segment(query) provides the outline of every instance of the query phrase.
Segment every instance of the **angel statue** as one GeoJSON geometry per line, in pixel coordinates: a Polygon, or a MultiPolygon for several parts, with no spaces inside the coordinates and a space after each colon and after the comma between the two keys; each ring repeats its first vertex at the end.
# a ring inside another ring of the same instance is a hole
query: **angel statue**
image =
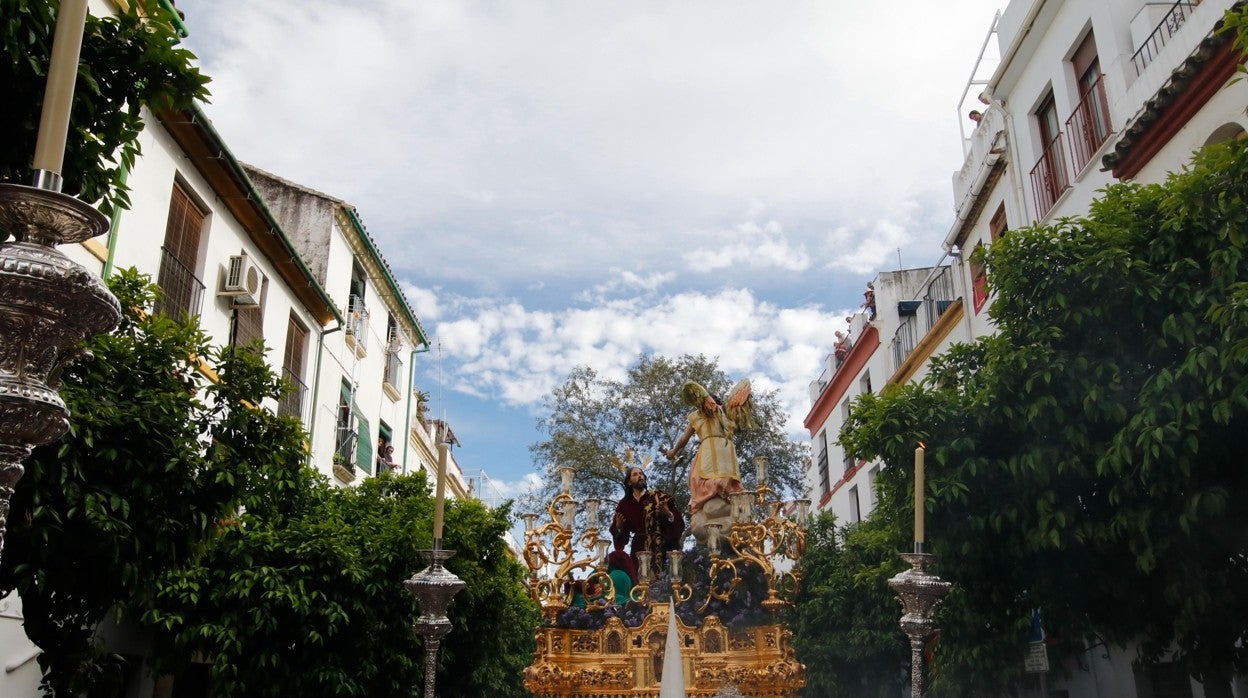
{"type": "Polygon", "coordinates": [[[751,388],[749,380],[741,380],[732,390],[725,401],[712,394],[699,384],[692,381],[685,382],[681,390],[682,401],[695,409],[688,415],[688,426],[677,442],[666,454],[669,460],[676,460],[694,434],[698,436],[699,442],[689,473],[691,530],[700,542],[704,542],[704,523],[725,519],[729,516],[730,508],[727,495],[743,490],[733,437],[735,433],[755,426],[752,415],[751,388]]]}

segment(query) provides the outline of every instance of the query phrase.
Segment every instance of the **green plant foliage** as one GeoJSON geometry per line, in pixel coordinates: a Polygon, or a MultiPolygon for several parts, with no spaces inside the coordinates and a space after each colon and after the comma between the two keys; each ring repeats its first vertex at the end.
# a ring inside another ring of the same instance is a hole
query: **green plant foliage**
{"type": "Polygon", "coordinates": [[[1213,695],[1222,695],[1232,673],[1248,670],[1247,542],[1242,524],[1248,514],[1248,473],[1241,465],[1248,448],[1248,271],[1244,258],[1248,211],[1248,144],[1241,140],[1198,152],[1191,166],[1159,185],[1118,184],[1106,190],[1085,218],[1011,231],[982,255],[995,296],[991,312],[999,332],[934,360],[930,377],[921,385],[909,385],[857,400],[841,439],[858,457],[882,457],[888,464],[878,481],[884,502],[903,531],[911,508],[913,447],[918,439],[929,443],[928,541],[941,559],[940,575],[956,584],[941,612],[933,695],[988,695],[1009,691],[1019,677],[1031,610],[1042,609],[1051,652],[1059,659],[1091,638],[1120,643],[1143,641],[1140,662],[1158,661],[1168,652],[1213,695]]]}
{"type": "MultiPolygon", "coordinates": [[[[430,546],[433,503],[423,477],[382,475],[345,490],[318,481],[305,507],[287,518],[244,512],[227,525],[192,567],[172,572],[159,581],[157,597],[142,618],[154,634],[160,668],[185,677],[191,657],[211,657],[211,696],[331,695],[336,696],[406,695],[423,682],[424,648],[411,629],[420,609],[401,582],[425,566],[417,552],[430,546]]],[[[524,592],[519,564],[509,555],[502,537],[508,526],[506,510],[490,511],[475,501],[450,503],[445,537],[460,549],[446,566],[468,584],[447,610],[455,629],[442,643],[438,687],[448,695],[523,695],[520,673],[531,657],[537,609],[524,592]]]]}
{"type": "MultiPolygon", "coordinates": [[[[192,64],[193,54],[178,46],[170,12],[156,0],[133,0],[111,17],[87,16],[63,169],[63,191],[89,202],[102,202],[106,214],[113,206],[129,207],[123,169],[130,169],[141,152],[137,138],[143,127],[142,108],[185,108],[207,96],[208,79],[192,64]]],[[[35,0],[0,0],[0,40],[8,59],[0,61],[0,87],[8,97],[0,116],[0,181],[29,184],[58,3],[35,0]]]]}
{"type": "Polygon", "coordinates": [[[806,692],[829,698],[881,698],[902,695],[910,656],[909,643],[897,625],[898,605],[888,588],[888,579],[906,567],[896,553],[905,545],[896,523],[880,515],[849,527],[837,527],[834,516],[824,513],[812,523],[806,537],[806,553],[801,560],[803,592],[786,618],[792,628],[798,661],[806,665],[806,692]]]}
{"type": "MultiPolygon", "coordinates": [[[[637,462],[648,455],[655,458],[647,473],[650,485],[673,495],[682,509],[689,501],[688,476],[696,441],[677,462],[669,462],[662,453],[679,439],[687,425],[690,408],[681,401],[680,387],[687,380],[697,381],[711,392],[724,397],[736,381],[719,369],[716,360],[700,355],[684,355],[675,359],[643,355],[629,369],[625,381],[604,380],[590,367],[578,367],[543,403],[548,415],[538,420],[538,427],[548,438],[530,447],[535,465],[546,473],[545,488],[525,499],[524,505],[539,512],[553,496],[559,481],[558,468],[567,464],[575,468],[574,495],[579,499],[590,496],[617,499],[622,495],[623,474],[615,462],[631,449],[637,462]]],[[[804,460],[808,451],[807,444],[791,441],[785,433],[785,416],[776,391],[754,391],[752,398],[758,428],[736,433],[735,441],[743,479],[755,476],[754,456],[769,457],[768,484],[782,493],[801,492],[804,460]]]]}
{"type": "MultiPolygon", "coordinates": [[[[356,488],[338,490],[306,465],[305,436],[299,421],[251,407],[284,391],[282,383],[256,352],[212,348],[196,325],[148,314],[156,289],[130,269],[109,280],[124,310],[119,329],[88,341],[96,359],[70,369],[62,392],[72,412],[71,431],[62,442],[36,450],[14,495],[0,588],[21,593],[27,635],[45,651],[39,656],[47,695],[115,696],[128,669],[96,636],[99,625],[112,618],[151,637],[151,665],[184,681],[208,680],[213,696],[404,695],[422,678],[423,648],[411,631],[418,610],[401,583],[423,566],[415,551],[430,547],[433,502],[421,477],[367,479],[356,488]],[[197,369],[199,355],[218,369],[220,382],[211,382],[197,369]],[[191,674],[192,660],[210,658],[209,678],[191,674]]],[[[460,548],[447,566],[470,585],[450,607],[455,630],[442,644],[439,686],[458,687],[447,695],[522,695],[521,671],[530,659],[538,613],[522,585],[522,570],[505,546],[509,512],[472,501],[449,503],[444,538],[460,548]]]]}
{"type": "Polygon", "coordinates": [[[27,636],[44,650],[39,658],[48,692],[71,696],[121,676],[115,664],[93,638],[95,626],[120,605],[142,605],[149,597],[153,577],[188,560],[221,520],[241,504],[261,510],[293,507],[297,483],[256,487],[258,473],[296,472],[303,459],[301,429],[297,423],[241,406],[244,399],[254,404],[278,394],[278,381],[249,353],[212,350],[198,326],[147,313],[156,289],[131,270],[114,277],[110,286],[122,305],[123,317],[117,331],[87,340],[94,359],[67,370],[62,393],[72,415],[69,435],[60,442],[36,449],[15,492],[0,577],[0,589],[22,595],[27,636]],[[220,368],[221,384],[207,381],[189,357],[203,356],[220,368]]]}

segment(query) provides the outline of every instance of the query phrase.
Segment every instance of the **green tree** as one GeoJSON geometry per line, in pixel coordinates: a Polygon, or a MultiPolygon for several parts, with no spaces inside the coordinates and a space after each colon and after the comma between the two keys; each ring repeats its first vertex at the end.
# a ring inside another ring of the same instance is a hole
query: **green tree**
{"type": "MultiPolygon", "coordinates": [[[[213,349],[197,326],[148,313],[156,289],[144,278],[128,270],[112,278],[110,285],[124,313],[117,331],[87,340],[95,359],[68,369],[61,392],[72,414],[69,434],[62,441],[36,449],[14,494],[0,581],[0,589],[21,594],[27,636],[44,651],[39,658],[47,692],[57,695],[101,694],[121,676],[119,666],[94,637],[99,622],[124,605],[143,605],[151,592],[150,580],[190,559],[220,520],[241,505],[258,508],[290,506],[283,493],[269,500],[242,495],[255,490],[256,478],[296,472],[303,461],[302,430],[296,422],[242,406],[280,395],[281,383],[252,353],[213,349]],[[221,382],[208,382],[192,357],[205,357],[219,368],[221,382]]],[[[272,493],[298,491],[298,486],[268,485],[272,493]]]]}
{"type": "Polygon", "coordinates": [[[880,516],[846,527],[837,527],[833,515],[826,513],[817,518],[808,529],[806,551],[801,560],[803,588],[797,602],[786,618],[792,627],[797,658],[807,667],[807,694],[833,698],[890,698],[902,694],[909,654],[908,641],[898,626],[898,605],[887,586],[887,580],[905,568],[897,553],[906,542],[895,522],[880,516]]]}
{"type": "MultiPolygon", "coordinates": [[[[421,677],[423,649],[410,630],[418,612],[401,582],[424,565],[414,551],[431,546],[433,503],[422,477],[368,479],[354,489],[333,488],[307,465],[301,423],[251,406],[279,396],[284,387],[256,352],[212,348],[197,325],[148,313],[156,289],[133,271],[122,271],[109,282],[124,311],[117,331],[88,340],[95,359],[69,370],[62,393],[73,414],[70,432],[60,443],[36,449],[14,495],[0,588],[22,595],[27,636],[40,647],[45,692],[57,696],[115,696],[127,669],[96,636],[100,623],[113,619],[151,634],[153,666],[193,681],[192,657],[209,657],[215,695],[394,695],[406,693],[421,677]],[[194,357],[206,357],[219,371],[219,382],[208,381],[194,357]]],[[[448,505],[445,538],[460,549],[448,567],[468,583],[449,611],[456,630],[443,644],[441,682],[457,695],[522,695],[520,671],[529,662],[538,613],[522,586],[523,571],[506,548],[508,509],[488,510],[474,501],[448,505]]]]}
{"type": "MultiPolygon", "coordinates": [[[[105,208],[129,206],[124,172],[132,167],[140,151],[138,136],[143,127],[142,108],[184,108],[207,96],[207,78],[191,63],[194,54],[178,46],[171,12],[157,0],[132,0],[113,17],[87,17],[65,155],[63,191],[89,202],[105,202],[105,208]]],[[[0,88],[9,97],[0,117],[0,181],[29,183],[58,3],[35,0],[0,0],[0,42],[9,59],[0,61],[0,88]]]]}
{"type": "MultiPolygon", "coordinates": [[[[424,566],[416,552],[431,546],[433,503],[423,476],[383,475],[344,490],[320,481],[311,490],[304,507],[286,517],[249,510],[236,517],[190,567],[170,572],[157,583],[156,598],[141,619],[154,632],[157,664],[163,670],[190,681],[193,656],[210,657],[210,696],[286,696],[291,694],[346,696],[406,695],[423,682],[423,645],[411,629],[420,609],[401,582],[424,566]]],[[[507,509],[489,510],[476,501],[449,502],[445,537],[459,548],[447,567],[468,584],[447,610],[455,628],[442,644],[438,688],[447,695],[524,696],[520,673],[531,658],[538,611],[523,589],[521,567],[508,552],[503,536],[509,526],[507,509]]]]}
{"type": "Polygon", "coordinates": [[[1231,674],[1248,670],[1248,597],[1248,542],[1242,525],[1248,512],[1248,473],[1241,464],[1248,447],[1248,268],[1244,258],[1248,211],[1248,144],[1242,140],[1202,150],[1189,167],[1159,185],[1118,184],[1107,189],[1086,217],[1014,231],[995,243],[982,257],[996,295],[991,312],[999,332],[935,360],[928,381],[857,401],[841,439],[859,457],[881,457],[889,464],[878,483],[900,507],[906,507],[915,439],[929,443],[929,533],[943,577],[957,584],[939,618],[942,631],[935,688],[941,695],[1000,692],[1016,680],[1031,610],[1038,607],[1058,653],[1091,637],[1121,644],[1143,641],[1140,662],[1155,662],[1169,653],[1213,696],[1229,696],[1231,674]]]}
{"type": "MultiPolygon", "coordinates": [[[[717,360],[700,355],[686,355],[676,358],[642,355],[628,370],[624,381],[603,380],[591,367],[578,367],[543,403],[548,414],[537,421],[546,438],[530,447],[535,465],[545,473],[545,486],[525,499],[525,506],[540,507],[552,497],[559,481],[558,468],[565,465],[575,468],[574,492],[576,497],[620,498],[623,476],[618,461],[631,451],[636,462],[650,455],[655,461],[648,471],[650,484],[674,495],[682,508],[689,500],[688,475],[694,449],[690,446],[676,462],[668,462],[662,452],[673,445],[685,429],[690,408],[681,401],[680,388],[686,380],[695,380],[713,393],[724,396],[734,383],[718,366],[717,360]]],[[[738,433],[735,440],[743,478],[755,476],[754,456],[769,458],[768,480],[772,487],[784,493],[800,492],[807,445],[789,439],[785,432],[785,416],[776,391],[754,390],[752,399],[758,428],[738,433]]]]}

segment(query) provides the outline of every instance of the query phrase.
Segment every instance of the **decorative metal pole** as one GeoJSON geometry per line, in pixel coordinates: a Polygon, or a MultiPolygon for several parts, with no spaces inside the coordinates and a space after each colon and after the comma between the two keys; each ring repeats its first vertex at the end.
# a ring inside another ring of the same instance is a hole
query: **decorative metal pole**
{"type": "Polygon", "coordinates": [[[0,244],[0,554],[14,487],[25,471],[21,463],[35,446],[53,441],[67,432],[69,412],[58,393],[61,373],[68,364],[85,354],[80,344],[88,336],[113,329],[121,316],[119,305],[100,279],[56,250],[55,245],[81,242],[106,232],[109,220],[86,203],[61,193],[61,170],[88,0],[64,0],[59,6],[35,155],[34,187],[0,183],[0,232],[12,238],[0,244]]]}
{"type": "Polygon", "coordinates": [[[932,614],[950,588],[951,584],[926,571],[926,567],[935,559],[934,555],[920,552],[900,554],[902,558],[911,565],[911,569],[901,572],[887,582],[904,609],[899,625],[909,638],[911,651],[911,698],[921,698],[924,692],[923,649],[924,642],[936,628],[932,614]]]}
{"type": "Polygon", "coordinates": [[[446,612],[451,599],[467,585],[455,575],[444,568],[441,563],[453,556],[456,551],[435,549],[419,551],[430,565],[404,582],[405,588],[417,598],[421,608],[421,614],[414,626],[415,631],[423,638],[425,647],[424,698],[435,698],[436,659],[441,639],[451,632],[452,626],[446,612]]]}

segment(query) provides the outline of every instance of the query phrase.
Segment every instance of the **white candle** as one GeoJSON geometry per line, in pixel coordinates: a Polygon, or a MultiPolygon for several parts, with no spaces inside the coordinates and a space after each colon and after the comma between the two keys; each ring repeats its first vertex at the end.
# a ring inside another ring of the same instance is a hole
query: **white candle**
{"type": "Polygon", "coordinates": [[[40,122],[33,163],[35,170],[43,170],[60,174],[62,169],[69,121],[87,9],[87,0],[62,0],[58,12],[40,122]]]}
{"type": "Polygon", "coordinates": [[[915,451],[915,521],[914,528],[915,544],[921,544],[925,542],[924,516],[924,500],[925,474],[924,469],[925,449],[921,442],[915,451]]]}
{"type": "Polygon", "coordinates": [[[433,537],[436,548],[440,548],[440,542],[442,538],[445,496],[445,484],[448,454],[448,445],[444,442],[438,444],[439,453],[436,486],[434,521],[434,532],[433,537]]]}

